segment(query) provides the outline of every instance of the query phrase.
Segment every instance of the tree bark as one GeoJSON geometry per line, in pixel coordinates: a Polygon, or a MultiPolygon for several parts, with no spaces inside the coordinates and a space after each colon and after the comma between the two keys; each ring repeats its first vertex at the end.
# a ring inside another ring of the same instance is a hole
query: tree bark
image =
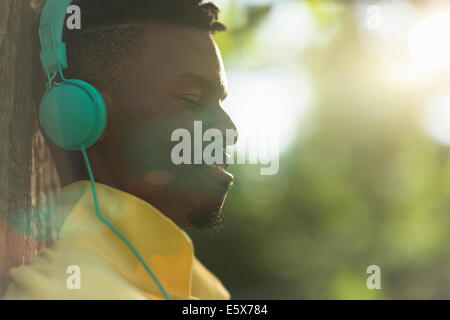
{"type": "Polygon", "coordinates": [[[0,0],[0,7],[0,298],[7,287],[9,269],[29,262],[49,241],[55,237],[55,231],[51,230],[35,208],[42,201],[51,201],[45,196],[48,191],[58,187],[59,183],[55,168],[41,132],[38,127],[36,113],[32,99],[32,69],[40,66],[33,66],[32,59],[32,32],[38,32],[33,25],[43,0],[0,0]]]}

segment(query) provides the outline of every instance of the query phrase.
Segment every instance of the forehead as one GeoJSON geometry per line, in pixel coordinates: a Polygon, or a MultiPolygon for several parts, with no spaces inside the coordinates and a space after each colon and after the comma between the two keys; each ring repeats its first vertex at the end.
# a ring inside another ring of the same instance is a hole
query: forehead
{"type": "Polygon", "coordinates": [[[141,79],[156,78],[160,80],[167,80],[179,77],[181,75],[197,75],[213,84],[224,87],[226,86],[226,77],[220,52],[211,34],[207,31],[185,26],[167,25],[155,25],[148,28],[146,45],[136,63],[136,71],[141,79]]]}

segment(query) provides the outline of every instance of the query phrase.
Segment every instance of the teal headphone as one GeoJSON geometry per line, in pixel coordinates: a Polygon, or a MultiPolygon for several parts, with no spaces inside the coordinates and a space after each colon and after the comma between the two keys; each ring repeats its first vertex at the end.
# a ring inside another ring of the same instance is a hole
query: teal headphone
{"type": "Polygon", "coordinates": [[[63,31],[67,9],[74,0],[47,0],[45,4],[41,15],[39,33],[41,45],[41,51],[40,55],[42,66],[48,78],[48,84],[40,105],[39,113],[40,125],[48,137],[58,146],[64,149],[74,151],[81,151],[83,155],[91,182],[96,211],[99,219],[111,228],[129,247],[156,283],[166,299],[170,300],[169,296],[157,278],[137,251],[127,239],[106,219],[101,214],[95,186],[95,181],[87,155],[86,149],[94,145],[104,132],[107,124],[107,110],[105,102],[99,91],[85,81],[79,80],[65,80],[62,71],[67,68],[66,44],[62,42],[63,31]],[[53,82],[59,73],[62,82],[53,82]]]}
{"type": "Polygon", "coordinates": [[[73,0],[47,0],[41,16],[39,32],[42,50],[40,55],[43,68],[49,78],[49,84],[41,102],[39,115],[41,126],[49,138],[57,145],[65,150],[81,151],[83,147],[87,149],[96,143],[105,130],[107,121],[107,109],[103,97],[95,88],[86,82],[79,80],[65,80],[61,71],[67,68],[66,45],[62,41],[63,27],[65,22],[66,10],[73,0]],[[59,73],[64,82],[51,84],[59,73]]]}

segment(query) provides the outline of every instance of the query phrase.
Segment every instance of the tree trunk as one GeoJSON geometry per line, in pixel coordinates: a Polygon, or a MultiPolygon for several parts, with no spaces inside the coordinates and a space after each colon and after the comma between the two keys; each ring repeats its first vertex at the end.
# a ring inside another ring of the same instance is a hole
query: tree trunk
{"type": "Polygon", "coordinates": [[[51,239],[55,238],[55,231],[51,230],[35,208],[42,201],[49,201],[45,196],[48,191],[59,186],[57,175],[49,153],[37,124],[36,110],[32,103],[32,68],[40,67],[32,65],[32,32],[39,32],[32,26],[38,14],[38,9],[42,4],[43,0],[0,0],[0,7],[0,298],[7,287],[9,269],[29,262],[49,241],[41,241],[40,239],[51,239]]]}

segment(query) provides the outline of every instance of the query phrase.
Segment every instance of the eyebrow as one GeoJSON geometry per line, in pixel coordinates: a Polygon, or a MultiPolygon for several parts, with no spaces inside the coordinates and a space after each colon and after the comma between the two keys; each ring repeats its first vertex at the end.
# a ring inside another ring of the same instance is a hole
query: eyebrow
{"type": "Polygon", "coordinates": [[[208,90],[213,91],[218,93],[221,101],[225,100],[228,95],[228,93],[224,85],[220,80],[216,81],[212,81],[205,77],[195,73],[189,73],[184,73],[180,75],[179,75],[178,79],[181,80],[187,80],[199,83],[202,86],[207,88],[208,90]]]}

